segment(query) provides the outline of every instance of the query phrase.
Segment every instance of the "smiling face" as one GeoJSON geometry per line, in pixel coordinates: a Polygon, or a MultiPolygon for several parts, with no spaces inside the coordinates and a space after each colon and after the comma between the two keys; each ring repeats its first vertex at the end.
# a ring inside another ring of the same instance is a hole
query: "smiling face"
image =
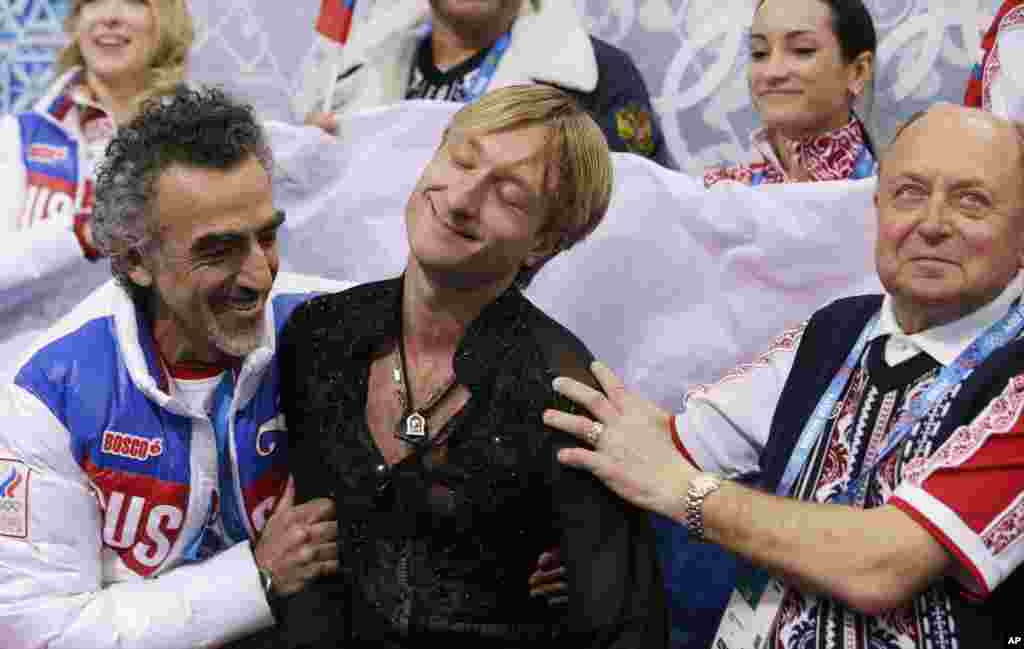
{"type": "Polygon", "coordinates": [[[452,131],[424,171],[407,204],[406,217],[411,256],[410,262],[444,285],[465,288],[510,283],[522,267],[540,263],[553,253],[558,239],[558,234],[544,231],[547,223],[548,163],[545,142],[550,130],[544,126],[530,126],[516,129],[481,135],[452,131]]]}
{"type": "Polygon", "coordinates": [[[273,208],[270,177],[254,156],[226,171],[172,165],[156,182],[155,224],[159,232],[156,252],[143,258],[128,274],[136,284],[153,288],[153,315],[160,348],[168,360],[198,360],[208,362],[247,355],[261,343],[264,333],[264,311],[278,267],[276,233],[284,217],[273,208]]]}
{"type": "Polygon", "coordinates": [[[748,77],[753,103],[765,128],[777,131],[791,138],[807,137],[842,127],[849,121],[852,97],[862,91],[871,74],[871,52],[865,52],[849,63],[844,62],[839,41],[833,30],[832,8],[817,0],[765,0],[756,11],[750,37],[751,56],[748,77]]]}
{"type": "Polygon", "coordinates": [[[882,165],[876,201],[879,223],[876,258],[880,281],[891,295],[901,325],[923,320],[928,327],[965,316],[990,302],[1010,283],[1024,259],[1024,178],[1022,174],[1022,147],[1012,126],[979,111],[941,104],[906,129],[892,146],[882,165]]]}
{"type": "Polygon", "coordinates": [[[91,79],[112,87],[144,87],[147,69],[154,56],[159,40],[159,33],[155,8],[150,0],[85,0],[80,3],[77,17],[74,21],[73,35],[77,39],[87,74],[91,79]]]}

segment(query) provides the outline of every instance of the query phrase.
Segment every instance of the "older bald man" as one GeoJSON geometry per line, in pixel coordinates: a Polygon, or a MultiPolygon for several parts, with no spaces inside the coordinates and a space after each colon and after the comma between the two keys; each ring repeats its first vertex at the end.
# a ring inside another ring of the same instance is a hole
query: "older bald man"
{"type": "Polygon", "coordinates": [[[1024,559],[1024,313],[1021,303],[1024,242],[1024,129],[980,111],[942,104],[905,126],[882,163],[876,202],[878,217],[877,270],[886,294],[845,298],[819,310],[803,325],[780,336],[762,356],[716,383],[690,391],[683,413],[672,416],[626,390],[605,366],[594,367],[608,396],[562,377],[555,388],[591,411],[592,419],[548,410],[545,421],[589,441],[593,450],[565,450],[559,460],[590,471],[628,500],[686,525],[694,537],[721,545],[748,561],[721,623],[714,649],[758,648],[997,647],[1024,635],[1024,621],[1011,618],[1024,592],[1019,566],[1024,559]],[[755,474],[763,491],[742,487],[733,478],[755,474]]]}

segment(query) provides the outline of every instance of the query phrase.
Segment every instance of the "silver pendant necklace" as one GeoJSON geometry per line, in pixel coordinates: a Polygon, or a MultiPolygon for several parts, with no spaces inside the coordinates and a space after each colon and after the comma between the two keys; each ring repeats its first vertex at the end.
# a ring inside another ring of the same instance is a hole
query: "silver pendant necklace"
{"type": "Polygon", "coordinates": [[[412,391],[407,378],[408,375],[404,349],[404,337],[400,332],[398,344],[398,352],[392,374],[393,380],[396,384],[399,401],[402,408],[402,414],[395,434],[400,439],[415,446],[424,445],[429,442],[430,436],[427,417],[435,408],[452,390],[456,383],[454,374],[448,378],[445,384],[432,392],[424,403],[416,408],[412,402],[412,391]]]}

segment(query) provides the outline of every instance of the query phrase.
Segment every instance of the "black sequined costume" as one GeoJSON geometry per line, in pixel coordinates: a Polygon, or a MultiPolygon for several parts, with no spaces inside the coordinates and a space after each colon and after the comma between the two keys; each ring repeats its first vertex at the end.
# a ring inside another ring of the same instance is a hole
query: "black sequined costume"
{"type": "Polygon", "coordinates": [[[289,432],[290,459],[300,501],[333,494],[337,501],[342,577],[322,582],[279,607],[279,632],[291,646],[356,647],[523,647],[665,647],[668,621],[648,515],[622,502],[587,473],[559,466],[554,453],[575,441],[542,425],[541,415],[545,407],[569,407],[552,391],[551,380],[561,373],[594,382],[587,369],[592,356],[575,336],[542,313],[513,287],[488,306],[468,328],[453,360],[457,381],[471,391],[469,403],[446,424],[446,462],[431,462],[431,453],[415,453],[389,468],[365,423],[369,368],[374,353],[397,340],[400,330],[401,278],[318,298],[297,309],[284,332],[280,351],[281,391],[289,432]],[[568,609],[554,613],[539,599],[530,599],[527,582],[540,552],[560,545],[571,591],[568,609]]]}

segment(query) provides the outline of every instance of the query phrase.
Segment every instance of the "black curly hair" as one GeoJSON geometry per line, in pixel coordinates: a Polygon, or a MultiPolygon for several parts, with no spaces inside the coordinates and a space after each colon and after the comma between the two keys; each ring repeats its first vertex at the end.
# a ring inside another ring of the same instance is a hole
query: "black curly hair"
{"type": "Polygon", "coordinates": [[[191,88],[181,84],[172,94],[146,101],[133,121],[120,128],[108,148],[97,175],[95,205],[91,221],[92,235],[98,250],[111,259],[112,275],[138,299],[149,291],[134,284],[126,273],[138,260],[134,255],[145,255],[159,239],[151,213],[157,197],[156,182],[163,172],[177,165],[206,169],[231,170],[254,156],[270,174],[272,167],[272,156],[264,131],[256,120],[252,107],[235,101],[218,88],[191,88]]]}

